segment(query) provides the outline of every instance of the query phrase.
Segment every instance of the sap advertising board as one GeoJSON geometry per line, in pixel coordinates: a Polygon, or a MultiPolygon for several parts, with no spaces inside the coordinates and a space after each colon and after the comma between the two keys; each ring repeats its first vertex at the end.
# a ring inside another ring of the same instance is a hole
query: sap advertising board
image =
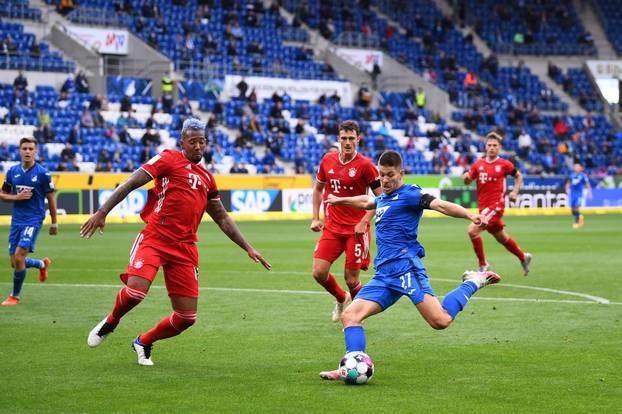
{"type": "MultiPolygon", "coordinates": [[[[123,217],[133,215],[140,214],[147,201],[147,190],[138,189],[129,193],[127,197],[110,212],[110,215],[123,217]]],[[[113,192],[115,190],[109,189],[111,190],[98,190],[98,198],[99,206],[102,206],[106,202],[113,192]]]]}
{"type": "Polygon", "coordinates": [[[281,191],[276,189],[271,189],[267,190],[231,190],[231,212],[246,213],[258,213],[272,211],[281,211],[281,191]]]}

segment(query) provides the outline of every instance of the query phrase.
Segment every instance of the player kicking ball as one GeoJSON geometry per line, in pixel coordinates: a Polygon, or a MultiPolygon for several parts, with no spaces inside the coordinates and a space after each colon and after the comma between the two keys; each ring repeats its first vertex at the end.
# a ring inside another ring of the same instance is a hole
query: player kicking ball
{"type": "MultiPolygon", "coordinates": [[[[486,226],[486,217],[480,214],[474,214],[456,204],[440,200],[422,192],[420,186],[403,184],[404,171],[400,154],[394,151],[385,151],[378,160],[380,179],[383,193],[374,199],[366,195],[341,198],[330,195],[326,201],[332,205],[344,205],[367,210],[376,210],[376,231],[377,253],[374,263],[376,272],[371,281],[364,286],[353,301],[344,311],[341,318],[344,329],[346,353],[365,352],[366,344],[363,322],[368,317],[386,310],[404,296],[408,297],[428,324],[435,329],[445,329],[451,324],[459,312],[463,310],[472,295],[478,290],[490,284],[498,283],[502,277],[492,272],[466,271],[463,275],[463,282],[440,302],[431,287],[422,260],[426,253],[418,238],[418,226],[424,209],[431,209],[452,217],[468,219],[476,226],[486,226]]],[[[340,380],[339,370],[321,372],[320,377],[327,380],[340,380]]]]}

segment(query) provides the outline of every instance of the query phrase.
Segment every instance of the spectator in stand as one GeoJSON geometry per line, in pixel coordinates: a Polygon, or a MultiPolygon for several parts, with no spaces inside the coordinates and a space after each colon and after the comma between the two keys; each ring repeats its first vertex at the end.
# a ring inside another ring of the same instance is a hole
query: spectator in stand
{"type": "Polygon", "coordinates": [[[101,110],[97,110],[93,116],[94,127],[97,128],[105,128],[106,124],[106,123],[101,113],[101,110]]]}
{"type": "Polygon", "coordinates": [[[96,165],[96,171],[101,172],[108,172],[112,171],[112,161],[108,152],[106,149],[102,149],[98,157],[98,161],[96,165]]]}
{"type": "Polygon", "coordinates": [[[64,16],[65,16],[73,10],[75,6],[74,7],[74,2],[71,0],[61,0],[58,2],[57,9],[58,13],[64,16]]]}
{"type": "Polygon", "coordinates": [[[101,95],[97,94],[90,101],[88,109],[91,111],[95,111],[102,108],[102,104],[103,100],[101,95]]]}
{"type": "Polygon", "coordinates": [[[557,140],[566,140],[570,131],[569,127],[568,126],[562,118],[558,117],[557,116],[554,120],[553,126],[553,130],[557,140]]]}
{"type": "Polygon", "coordinates": [[[18,72],[18,76],[14,79],[13,86],[15,91],[21,92],[27,89],[28,85],[28,81],[21,70],[18,72]]]}
{"type": "Polygon", "coordinates": [[[136,168],[135,168],[133,160],[131,158],[127,158],[125,162],[122,167],[122,172],[134,172],[136,168]]]}
{"type": "Polygon", "coordinates": [[[70,162],[76,159],[76,154],[70,142],[67,142],[64,147],[60,154],[61,161],[66,162],[70,162]]]}
{"type": "Polygon", "coordinates": [[[249,172],[244,163],[242,162],[243,163],[234,162],[229,172],[231,174],[248,174],[249,172]]]}
{"type": "Polygon", "coordinates": [[[40,144],[48,143],[52,143],[54,141],[55,135],[49,123],[44,125],[40,125],[38,129],[34,131],[34,136],[40,144]]]}
{"type": "Polygon", "coordinates": [[[372,94],[367,85],[365,84],[361,84],[363,85],[359,88],[358,95],[358,100],[357,104],[360,106],[367,108],[371,105],[372,97],[373,99],[372,94]]]}
{"type": "Polygon", "coordinates": [[[522,131],[518,138],[518,154],[520,158],[524,159],[528,159],[531,148],[533,144],[532,138],[526,130],[522,130],[522,131]]]}
{"type": "Polygon", "coordinates": [[[79,71],[76,77],[75,82],[76,88],[76,92],[81,93],[90,93],[90,89],[88,80],[85,75],[83,71],[79,71]]]}
{"type": "Polygon", "coordinates": [[[35,40],[34,40],[31,46],[30,51],[30,56],[33,58],[37,59],[41,57],[41,49],[39,43],[35,40]]]}
{"type": "Polygon", "coordinates": [[[239,93],[238,97],[242,99],[246,99],[246,94],[248,90],[249,86],[246,81],[244,77],[243,76],[236,86],[237,90],[238,88],[239,93]]]}
{"type": "Polygon", "coordinates": [[[44,108],[39,111],[38,121],[40,126],[46,125],[50,125],[51,121],[50,116],[47,110],[47,109],[44,108]]]}
{"type": "Polygon", "coordinates": [[[464,79],[463,84],[467,91],[472,90],[473,90],[477,87],[478,83],[478,79],[476,74],[472,71],[468,71],[464,79]]]}
{"type": "Polygon", "coordinates": [[[124,95],[121,101],[120,107],[120,111],[123,112],[131,112],[132,110],[132,106],[131,97],[127,95],[124,95]]]}
{"type": "Polygon", "coordinates": [[[94,121],[92,115],[90,111],[86,109],[84,109],[81,115],[80,119],[80,123],[81,127],[86,128],[94,128],[95,126],[94,121]]]}
{"type": "Polygon", "coordinates": [[[146,130],[141,139],[141,143],[146,146],[152,145],[157,147],[157,146],[161,145],[161,139],[160,135],[157,130],[153,129],[149,129],[147,130],[146,130]]]}
{"type": "Polygon", "coordinates": [[[69,75],[63,84],[60,91],[68,94],[69,95],[74,92],[75,88],[75,83],[74,76],[73,74],[69,74],[69,75]]]}
{"type": "Polygon", "coordinates": [[[133,139],[129,133],[127,125],[123,125],[123,126],[120,133],[119,131],[119,142],[120,142],[127,145],[131,145],[131,146],[135,144],[135,140],[133,139]]]}

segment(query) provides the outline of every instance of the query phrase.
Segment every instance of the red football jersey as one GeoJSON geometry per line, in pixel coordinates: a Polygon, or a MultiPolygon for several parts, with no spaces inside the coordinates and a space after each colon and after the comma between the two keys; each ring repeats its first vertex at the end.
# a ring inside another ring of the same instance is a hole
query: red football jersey
{"type": "Polygon", "coordinates": [[[497,207],[503,209],[505,200],[504,194],[505,192],[505,177],[513,172],[516,169],[512,162],[499,157],[491,162],[483,158],[477,160],[472,166],[469,172],[470,178],[477,181],[477,200],[479,208],[483,209],[487,207],[497,207]]]}
{"type": "Polygon", "coordinates": [[[154,231],[167,238],[180,242],[197,242],[196,232],[206,208],[208,200],[214,200],[220,198],[217,186],[214,177],[203,167],[188,160],[181,151],[173,150],[165,150],[144,164],[141,168],[155,179],[155,187],[149,191],[147,203],[141,213],[141,217],[147,224],[146,231],[154,231]]]}
{"type": "MultiPolygon", "coordinates": [[[[345,163],[340,160],[339,153],[335,152],[326,154],[321,161],[316,178],[318,182],[325,183],[323,198],[326,199],[329,194],[341,197],[364,195],[368,193],[368,188],[379,179],[378,171],[371,160],[357,153],[353,159],[345,163]]],[[[364,210],[343,206],[330,206],[324,203],[325,229],[338,234],[353,234],[355,225],[366,215],[364,210]]]]}

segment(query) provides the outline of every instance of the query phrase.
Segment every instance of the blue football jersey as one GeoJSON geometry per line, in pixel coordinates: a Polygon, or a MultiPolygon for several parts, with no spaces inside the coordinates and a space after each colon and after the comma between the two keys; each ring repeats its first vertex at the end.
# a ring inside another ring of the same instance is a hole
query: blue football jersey
{"type": "Polygon", "coordinates": [[[27,200],[17,201],[13,203],[12,212],[12,224],[19,225],[40,225],[45,217],[45,200],[46,194],[55,191],[49,172],[39,164],[35,163],[33,167],[25,171],[20,163],[10,168],[6,175],[3,190],[12,194],[16,194],[25,189],[32,189],[32,197],[27,200]]]}
{"type": "Polygon", "coordinates": [[[395,260],[420,258],[425,256],[425,250],[417,238],[418,234],[418,226],[423,210],[419,205],[423,194],[420,187],[416,185],[405,185],[388,195],[383,193],[375,199],[376,209],[376,231],[377,253],[374,264],[377,271],[381,266],[395,260]]]}
{"type": "Polygon", "coordinates": [[[584,172],[578,173],[572,172],[569,177],[570,181],[570,193],[577,195],[581,195],[589,182],[589,178],[584,172]]]}

